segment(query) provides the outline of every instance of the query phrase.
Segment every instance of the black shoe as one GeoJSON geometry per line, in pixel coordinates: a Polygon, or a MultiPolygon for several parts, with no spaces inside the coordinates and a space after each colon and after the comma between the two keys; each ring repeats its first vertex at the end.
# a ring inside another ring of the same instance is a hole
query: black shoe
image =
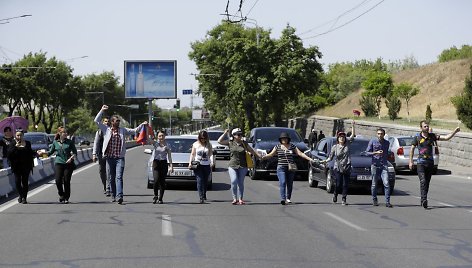
{"type": "Polygon", "coordinates": [[[390,203],[386,203],[385,206],[388,208],[392,208],[393,207],[390,203]]]}
{"type": "Polygon", "coordinates": [[[337,203],[337,195],[334,195],[332,199],[333,203],[337,203]]]}
{"type": "Polygon", "coordinates": [[[64,202],[65,204],[69,204],[69,200],[66,199],[64,202]]]}
{"type": "Polygon", "coordinates": [[[158,204],[163,204],[163,201],[162,200],[158,200],[158,204]]]}
{"type": "Polygon", "coordinates": [[[111,196],[110,192],[107,191],[105,194],[107,197],[111,196]]]}
{"type": "Polygon", "coordinates": [[[63,196],[62,198],[60,195],[59,199],[59,203],[64,203],[65,200],[63,196]]]}
{"type": "Polygon", "coordinates": [[[113,197],[110,202],[116,202],[116,198],[113,197]]]}
{"type": "Polygon", "coordinates": [[[203,201],[204,199],[206,202],[207,198],[205,194],[203,197],[203,201]]]}
{"type": "Polygon", "coordinates": [[[346,198],[343,198],[342,200],[342,204],[343,206],[347,206],[348,204],[346,200],[346,198]]]}
{"type": "Polygon", "coordinates": [[[373,206],[378,206],[379,205],[377,200],[373,200],[373,206]]]}
{"type": "Polygon", "coordinates": [[[428,207],[428,202],[429,201],[426,200],[422,201],[422,205],[424,209],[427,209],[428,207]]]}
{"type": "Polygon", "coordinates": [[[27,202],[26,198],[22,198],[22,204],[27,204],[27,202]]]}
{"type": "Polygon", "coordinates": [[[117,203],[121,205],[123,203],[123,199],[121,198],[119,198],[117,202],[119,202],[117,203]]]}
{"type": "Polygon", "coordinates": [[[280,201],[281,205],[286,205],[286,201],[284,200],[282,200],[280,201]]]}
{"type": "Polygon", "coordinates": [[[202,197],[199,202],[201,204],[203,204],[204,203],[204,199],[202,197]]]}
{"type": "Polygon", "coordinates": [[[18,199],[18,203],[22,203],[22,197],[19,197],[18,199]]]}
{"type": "Polygon", "coordinates": [[[153,204],[156,204],[157,200],[158,200],[158,196],[154,196],[153,200],[153,204]]]}

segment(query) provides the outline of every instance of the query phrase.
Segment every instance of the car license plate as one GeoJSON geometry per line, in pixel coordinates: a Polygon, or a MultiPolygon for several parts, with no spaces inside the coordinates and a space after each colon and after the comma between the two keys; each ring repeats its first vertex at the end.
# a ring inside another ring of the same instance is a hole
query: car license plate
{"type": "Polygon", "coordinates": [[[175,170],[169,175],[174,176],[192,176],[192,171],[188,170],[175,170]]]}
{"type": "Polygon", "coordinates": [[[369,175],[357,175],[357,180],[371,180],[371,176],[369,175]]]}

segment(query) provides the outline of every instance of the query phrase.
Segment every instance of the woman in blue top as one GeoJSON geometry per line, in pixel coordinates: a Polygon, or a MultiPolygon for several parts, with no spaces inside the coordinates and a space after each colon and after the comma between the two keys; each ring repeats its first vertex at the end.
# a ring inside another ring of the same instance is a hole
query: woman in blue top
{"type": "Polygon", "coordinates": [[[48,154],[48,156],[56,154],[55,161],[55,177],[56,185],[58,190],[59,200],[60,203],[69,203],[70,193],[71,195],[71,189],[70,184],[73,171],[75,167],[74,159],[77,154],[77,150],[74,143],[69,139],[67,137],[67,130],[63,127],[59,127],[56,134],[55,139],[50,147],[48,154]]]}
{"type": "Polygon", "coordinates": [[[262,157],[262,159],[266,159],[277,155],[278,160],[277,169],[277,176],[279,181],[280,195],[281,199],[280,203],[283,205],[292,203],[291,198],[293,186],[293,182],[295,175],[295,171],[289,169],[289,164],[295,164],[294,159],[294,155],[297,155],[309,161],[314,161],[307,156],[297,148],[294,144],[290,143],[291,140],[289,135],[283,131],[279,138],[280,144],[276,145],[270,153],[262,157]]]}

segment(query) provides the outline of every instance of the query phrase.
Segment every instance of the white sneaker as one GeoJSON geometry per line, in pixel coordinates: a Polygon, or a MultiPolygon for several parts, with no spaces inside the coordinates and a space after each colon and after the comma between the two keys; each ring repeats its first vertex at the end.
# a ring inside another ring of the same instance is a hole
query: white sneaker
{"type": "Polygon", "coordinates": [[[291,204],[292,204],[292,201],[290,199],[286,199],[286,203],[291,204]]]}

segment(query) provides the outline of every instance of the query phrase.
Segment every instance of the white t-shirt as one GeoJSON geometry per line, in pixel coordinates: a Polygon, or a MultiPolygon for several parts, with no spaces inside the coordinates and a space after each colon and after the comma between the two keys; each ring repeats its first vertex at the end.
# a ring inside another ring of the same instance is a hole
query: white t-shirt
{"type": "Polygon", "coordinates": [[[211,160],[209,155],[210,149],[207,147],[203,146],[200,144],[196,143],[194,145],[196,153],[195,157],[195,161],[199,161],[201,165],[209,165],[211,164],[211,160]]]}

